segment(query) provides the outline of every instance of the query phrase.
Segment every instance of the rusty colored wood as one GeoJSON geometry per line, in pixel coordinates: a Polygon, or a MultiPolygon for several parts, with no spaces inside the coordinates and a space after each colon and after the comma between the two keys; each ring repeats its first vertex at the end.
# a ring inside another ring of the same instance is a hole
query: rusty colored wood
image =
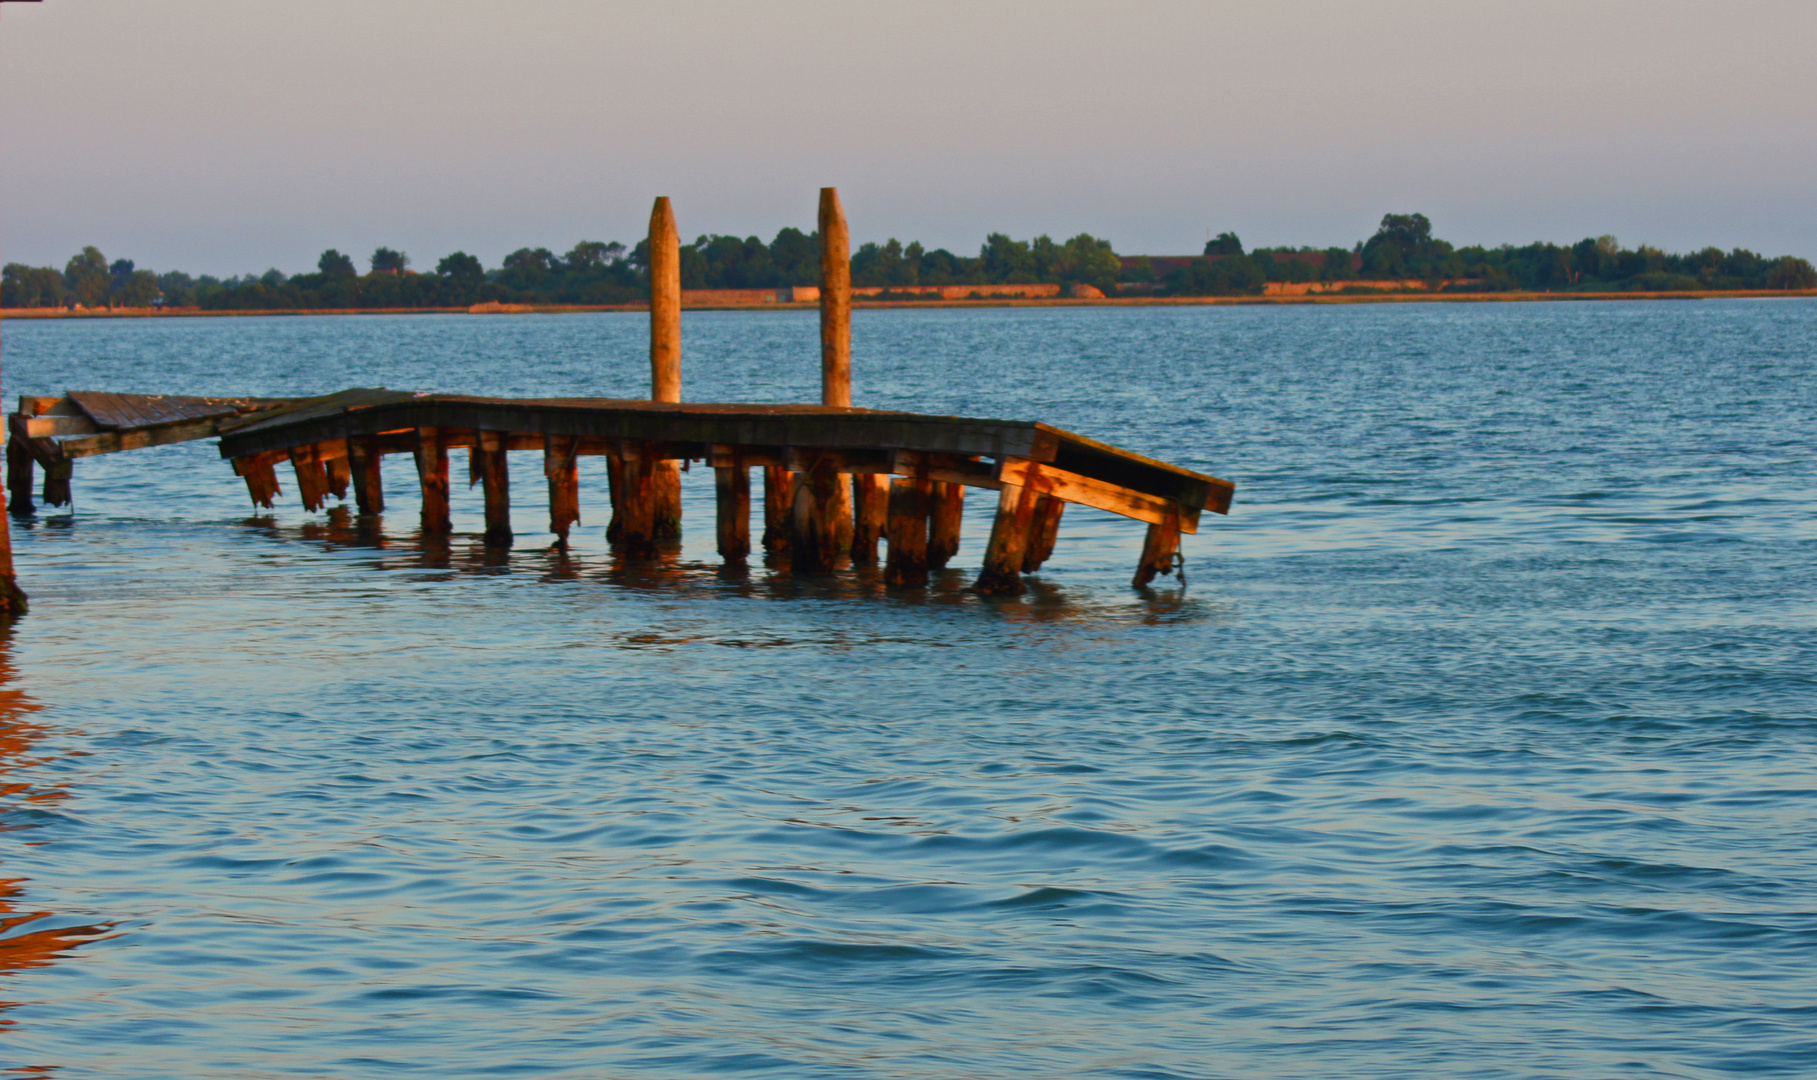
{"type": "Polygon", "coordinates": [[[853,532],[850,550],[852,561],[858,565],[875,565],[877,561],[877,546],[883,535],[888,517],[891,495],[891,481],[889,476],[878,474],[852,474],[851,479],[854,512],[853,532]]]}
{"type": "Polygon", "coordinates": [[[671,541],[680,539],[682,532],[681,521],[682,517],[681,506],[680,463],[675,460],[657,460],[651,462],[651,489],[654,502],[653,508],[655,536],[660,541],[671,541]]]}
{"type": "Polygon", "coordinates": [[[847,224],[836,188],[827,187],[820,191],[819,218],[821,281],[820,309],[821,319],[823,405],[851,407],[851,278],[847,224]]]}
{"type": "Polygon", "coordinates": [[[1064,500],[1050,495],[1041,495],[1036,505],[1022,568],[1025,573],[1036,572],[1051,557],[1057,538],[1058,529],[1065,506],[1064,500]]]}
{"type": "Polygon", "coordinates": [[[354,492],[357,512],[362,515],[380,515],[384,509],[381,463],[382,453],[372,437],[352,437],[347,440],[347,462],[354,492]]]}
{"type": "Polygon", "coordinates": [[[1139,589],[1146,588],[1156,576],[1174,573],[1180,541],[1180,528],[1178,515],[1174,514],[1172,519],[1149,525],[1140,561],[1132,581],[1132,587],[1139,589]]]}
{"type": "Polygon", "coordinates": [[[34,515],[34,463],[32,455],[24,441],[16,437],[8,437],[6,450],[8,509],[11,514],[18,517],[28,517],[34,515]]]}
{"type": "Polygon", "coordinates": [[[319,454],[318,447],[318,457],[326,471],[328,487],[337,499],[345,502],[352,474],[344,439],[332,455],[319,454]]]}
{"type": "Polygon", "coordinates": [[[999,494],[999,502],[981,572],[974,586],[975,591],[988,595],[1018,595],[1025,590],[1020,574],[1024,563],[1036,504],[1041,494],[1031,487],[1005,484],[999,494]]]}
{"type": "Polygon", "coordinates": [[[657,466],[662,462],[644,454],[628,453],[623,460],[623,469],[615,518],[620,529],[615,545],[621,554],[638,559],[655,554],[658,538],[656,529],[657,495],[657,466]]]}
{"type": "Polygon", "coordinates": [[[449,534],[452,528],[449,500],[449,464],[447,448],[442,441],[440,429],[432,427],[418,428],[415,455],[422,495],[421,527],[424,535],[437,536],[449,534]]]}
{"type": "Polygon", "coordinates": [[[888,490],[888,514],[887,518],[888,552],[884,575],[886,584],[898,587],[924,586],[928,578],[928,552],[931,481],[903,477],[892,482],[888,490]]]}
{"type": "Polygon", "coordinates": [[[743,562],[749,555],[751,548],[750,537],[751,495],[750,468],[740,461],[732,465],[715,467],[718,552],[728,562],[743,562]]]}
{"type": "Polygon", "coordinates": [[[961,535],[965,493],[965,487],[962,483],[934,481],[930,497],[931,505],[927,562],[931,569],[937,570],[945,568],[958,551],[961,535]]]}
{"type": "Polygon", "coordinates": [[[503,432],[481,431],[470,452],[479,462],[484,499],[485,540],[489,543],[509,543],[513,536],[510,513],[508,460],[503,432]]]}
{"type": "Polygon", "coordinates": [[[652,374],[652,401],[678,403],[681,399],[681,304],[680,247],[677,227],[669,197],[657,197],[649,222],[648,261],[650,288],[650,355],[652,374]]]}
{"type": "Polygon", "coordinates": [[[44,473],[42,488],[42,496],[44,503],[50,506],[65,506],[71,503],[71,480],[73,472],[73,460],[65,457],[53,450],[48,460],[42,462],[44,473]]]}
{"type": "Polygon", "coordinates": [[[1012,458],[1001,463],[997,471],[1000,482],[1016,484],[1035,483],[1044,493],[1153,524],[1160,524],[1172,518],[1184,533],[1196,533],[1201,512],[1196,507],[1182,514],[1180,504],[1176,500],[1149,495],[1112,483],[1084,476],[1050,465],[1012,458]],[[1039,481],[1029,480],[1030,469],[1039,472],[1039,481]]]}
{"type": "Polygon", "coordinates": [[[608,486],[608,496],[611,509],[606,534],[608,545],[617,545],[622,533],[621,509],[625,488],[625,460],[620,450],[614,450],[606,455],[608,486]]]}
{"type": "Polygon", "coordinates": [[[762,543],[766,555],[774,557],[787,555],[790,549],[794,480],[794,475],[784,464],[771,464],[764,467],[764,505],[765,513],[762,543]]]}
{"type": "Polygon", "coordinates": [[[235,471],[244,478],[251,500],[256,508],[273,509],[275,498],[282,493],[275,470],[274,455],[268,453],[249,456],[233,460],[235,471]]]}
{"type": "Polygon", "coordinates": [[[544,470],[549,489],[550,529],[557,537],[559,546],[565,549],[568,543],[570,528],[580,520],[579,503],[577,438],[570,436],[549,436],[544,442],[544,470]]]}
{"type": "Polygon", "coordinates": [[[824,460],[796,476],[792,519],[791,564],[793,571],[804,573],[831,573],[849,559],[850,533],[849,486],[830,460],[824,460]]]}
{"type": "Polygon", "coordinates": [[[329,479],[323,464],[317,459],[311,446],[292,448],[289,454],[297,479],[301,500],[306,510],[312,512],[322,509],[327,499],[329,488],[329,479]]]}

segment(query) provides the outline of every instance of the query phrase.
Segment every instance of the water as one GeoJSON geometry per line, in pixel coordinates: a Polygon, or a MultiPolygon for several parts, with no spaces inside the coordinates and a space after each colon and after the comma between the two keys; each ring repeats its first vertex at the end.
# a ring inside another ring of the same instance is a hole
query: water
{"type": "MultiPolygon", "coordinates": [[[[1189,587],[1130,592],[1141,527],[1076,507],[1028,597],[997,602],[962,591],[981,551],[985,498],[974,492],[958,570],[921,595],[889,596],[867,575],[815,580],[723,573],[711,553],[710,480],[687,476],[688,539],[676,558],[621,567],[602,545],[603,468],[589,461],[574,555],[546,552],[537,461],[514,463],[518,546],[503,560],[481,548],[478,491],[458,490],[453,544],[419,544],[407,461],[390,460],[384,543],[289,504],[262,520],[208,443],[80,462],[74,517],[48,513],[14,532],[33,612],[11,632],[0,708],[4,803],[0,1061],[31,1077],[1519,1077],[1804,1076],[1817,1058],[1816,523],[1816,302],[1693,303],[858,312],[855,327],[859,404],[1043,420],[1238,481],[1236,510],[1185,541],[1189,587]]],[[[508,394],[637,394],[644,381],[640,317],[611,315],[6,323],[7,391],[319,392],[354,384],[508,394]]],[[[816,330],[811,314],[688,315],[686,393],[695,400],[813,400],[816,330]]]]}

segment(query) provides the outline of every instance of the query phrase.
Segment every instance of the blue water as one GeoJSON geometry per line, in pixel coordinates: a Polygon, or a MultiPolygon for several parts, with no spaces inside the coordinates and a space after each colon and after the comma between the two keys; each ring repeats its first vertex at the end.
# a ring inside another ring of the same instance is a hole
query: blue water
{"type": "MultiPolygon", "coordinates": [[[[513,461],[518,546],[502,559],[481,547],[478,492],[456,492],[456,540],[444,550],[418,542],[409,462],[390,459],[383,538],[289,504],[261,519],[208,443],[80,461],[73,516],[48,511],[13,532],[33,611],[11,631],[0,698],[0,908],[1,1075],[127,1078],[381,1077],[1749,1077],[1817,1074],[1817,454],[1817,301],[859,312],[854,323],[858,404],[1046,421],[1237,481],[1235,512],[1185,540],[1188,586],[1129,591],[1141,526],[1077,507],[1027,597],[989,601],[964,592],[981,550],[988,500],[973,492],[961,558],[927,592],[892,596],[866,573],[819,580],[724,572],[713,555],[709,474],[685,477],[689,534],[675,558],[621,566],[603,546],[603,466],[583,469],[583,524],[570,557],[548,552],[536,456],[513,461]]],[[[639,315],[7,322],[6,391],[319,392],[354,385],[510,394],[640,395],[647,380],[639,315]]],[[[689,314],[685,393],[693,400],[814,400],[816,325],[808,313],[689,314]]]]}

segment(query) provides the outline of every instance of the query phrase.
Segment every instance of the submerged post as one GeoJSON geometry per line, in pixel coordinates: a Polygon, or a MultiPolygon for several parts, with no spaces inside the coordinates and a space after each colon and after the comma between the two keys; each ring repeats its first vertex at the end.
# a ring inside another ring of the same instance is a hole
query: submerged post
{"type": "Polygon", "coordinates": [[[498,431],[480,430],[475,432],[474,442],[470,451],[479,467],[480,481],[483,489],[485,528],[484,538],[487,543],[500,545],[509,544],[513,537],[510,518],[509,497],[509,479],[506,434],[498,431]]]}
{"type": "Polygon", "coordinates": [[[349,466],[358,514],[366,516],[382,514],[384,507],[381,466],[382,455],[370,437],[350,437],[347,441],[349,466]]]}
{"type": "MultiPolygon", "coordinates": [[[[649,251],[652,391],[651,399],[660,402],[681,402],[681,301],[679,236],[669,197],[656,198],[649,225],[649,251]]],[[[676,539],[681,533],[679,462],[667,460],[652,463],[653,526],[655,539],[676,539]]]]}
{"type": "Polygon", "coordinates": [[[944,569],[957,552],[960,543],[965,495],[964,485],[959,483],[934,481],[930,497],[931,503],[927,562],[931,570],[944,569]]]}
{"type": "Polygon", "coordinates": [[[415,457],[422,494],[421,527],[425,535],[446,535],[452,529],[449,502],[449,464],[447,450],[441,431],[435,427],[418,427],[416,431],[415,457]]]}
{"type": "Polygon", "coordinates": [[[544,456],[544,470],[549,489],[550,529],[557,537],[556,547],[564,550],[568,547],[570,527],[580,518],[579,510],[577,436],[550,435],[545,437],[544,456]]]}

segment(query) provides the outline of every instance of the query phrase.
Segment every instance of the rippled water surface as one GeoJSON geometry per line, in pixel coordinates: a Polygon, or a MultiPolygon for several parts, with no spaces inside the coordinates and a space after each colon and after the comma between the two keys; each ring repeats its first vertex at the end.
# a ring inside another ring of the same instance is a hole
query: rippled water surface
{"type": "MultiPolygon", "coordinates": [[[[890,595],[864,573],[815,580],[723,571],[712,553],[711,475],[689,474],[684,548],[654,565],[620,565],[604,547],[604,466],[583,469],[583,526],[569,558],[548,552],[538,457],[513,461],[518,546],[504,557],[481,548],[478,491],[458,490],[453,544],[420,544],[408,461],[389,458],[382,533],[290,505],[251,519],[243,487],[205,442],[79,462],[73,515],[48,511],[13,532],[33,612],[10,631],[0,692],[0,1065],[41,1077],[1571,1077],[1810,1076],[1817,1057],[1817,746],[1816,301],[858,312],[855,381],[860,405],[1043,420],[1237,481],[1235,512],[1185,541],[1189,587],[1130,592],[1141,526],[1076,507],[1028,596],[996,602],[963,591],[982,549],[986,499],[974,491],[958,569],[921,594],[890,595]]],[[[641,315],[7,322],[6,389],[289,394],[363,385],[478,393],[639,395],[646,384],[641,315]]],[[[814,400],[817,330],[809,313],[689,314],[685,393],[694,400],[814,400]]]]}

